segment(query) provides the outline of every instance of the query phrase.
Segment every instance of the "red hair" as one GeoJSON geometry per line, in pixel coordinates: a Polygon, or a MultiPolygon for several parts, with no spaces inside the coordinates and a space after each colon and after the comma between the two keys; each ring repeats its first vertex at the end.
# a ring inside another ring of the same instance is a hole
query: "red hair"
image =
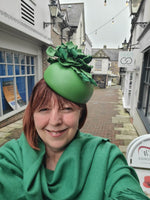
{"type": "Polygon", "coordinates": [[[54,95],[55,95],[60,105],[60,106],[65,102],[81,107],[82,109],[81,117],[79,121],[79,127],[77,128],[81,129],[85,122],[87,115],[87,109],[86,104],[77,104],[70,101],[64,98],[57,94],[48,86],[44,80],[45,79],[41,79],[35,86],[33,90],[28,104],[24,114],[23,121],[23,127],[24,133],[30,146],[34,149],[39,150],[38,145],[38,141],[39,137],[37,132],[35,128],[33,115],[36,109],[44,105],[47,105],[49,102],[53,94],[54,95]]]}

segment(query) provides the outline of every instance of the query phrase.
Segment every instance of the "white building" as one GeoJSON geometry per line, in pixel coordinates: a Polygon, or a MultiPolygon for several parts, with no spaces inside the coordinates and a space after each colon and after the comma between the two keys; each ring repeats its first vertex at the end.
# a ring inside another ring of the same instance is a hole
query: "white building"
{"type": "Polygon", "coordinates": [[[93,60],[92,63],[93,67],[92,71],[92,75],[95,80],[100,88],[106,88],[106,86],[111,86],[112,82],[114,81],[116,85],[119,81],[119,76],[118,59],[118,54],[119,50],[117,49],[109,49],[105,47],[106,48],[101,49],[97,48],[93,48],[92,51],[93,60]],[[116,79],[115,81],[113,80],[116,79]]]}
{"type": "Polygon", "coordinates": [[[92,45],[89,39],[86,35],[85,28],[85,24],[84,7],[84,3],[68,3],[66,4],[61,4],[61,8],[62,10],[66,10],[68,14],[70,30],[69,29],[68,38],[69,36],[68,40],[71,40],[74,44],[78,45],[78,48],[83,49],[81,50],[87,54],[90,54],[91,52],[92,45]]]}
{"type": "Polygon", "coordinates": [[[49,0],[43,0],[45,1],[37,0],[0,0],[0,66],[0,122],[22,112],[25,108],[30,96],[33,87],[36,82],[42,77],[43,73],[43,65],[44,61],[42,56],[42,52],[48,45],[52,44],[50,32],[50,28],[43,28],[43,22],[50,22],[49,0]]]}
{"type": "Polygon", "coordinates": [[[129,43],[129,50],[133,52],[134,66],[132,70],[127,70],[125,85],[125,88],[129,88],[128,87],[130,83],[130,90],[127,92],[131,93],[125,97],[125,101],[128,102],[128,109],[130,114],[133,118],[133,123],[135,127],[140,135],[148,133],[150,133],[150,14],[149,10],[150,6],[150,1],[148,0],[132,0],[131,2],[130,0],[131,10],[131,15],[133,16],[132,23],[131,31],[131,35],[129,43]]]}

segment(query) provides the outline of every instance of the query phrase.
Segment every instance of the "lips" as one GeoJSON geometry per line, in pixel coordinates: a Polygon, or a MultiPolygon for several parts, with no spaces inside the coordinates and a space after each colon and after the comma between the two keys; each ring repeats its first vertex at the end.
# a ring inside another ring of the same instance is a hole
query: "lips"
{"type": "Polygon", "coordinates": [[[66,132],[67,128],[65,129],[56,131],[54,130],[47,130],[46,128],[46,130],[48,133],[49,134],[53,137],[60,137],[61,136],[66,132]]]}

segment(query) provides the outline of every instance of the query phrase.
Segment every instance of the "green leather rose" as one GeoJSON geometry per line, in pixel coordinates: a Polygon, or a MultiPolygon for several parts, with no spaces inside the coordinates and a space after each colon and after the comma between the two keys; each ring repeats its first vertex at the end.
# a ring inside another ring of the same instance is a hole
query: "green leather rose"
{"type": "Polygon", "coordinates": [[[58,62],[59,63],[64,67],[68,68],[72,68],[80,77],[84,81],[89,82],[96,86],[96,83],[94,79],[92,79],[92,75],[90,73],[92,66],[88,65],[91,61],[92,60],[92,56],[86,55],[83,53],[82,53],[81,49],[78,49],[76,44],[75,46],[72,42],[67,42],[66,44],[62,44],[61,46],[57,46],[56,49],[55,49],[50,46],[46,51],[49,57],[48,62],[51,64],[58,62]]]}

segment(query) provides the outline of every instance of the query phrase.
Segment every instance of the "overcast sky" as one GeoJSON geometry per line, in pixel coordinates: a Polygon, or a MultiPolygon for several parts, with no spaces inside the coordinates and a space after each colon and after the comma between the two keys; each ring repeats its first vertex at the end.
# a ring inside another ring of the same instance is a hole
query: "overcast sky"
{"type": "Polygon", "coordinates": [[[85,24],[86,32],[92,43],[93,48],[101,48],[105,45],[107,45],[107,48],[116,48],[121,47],[124,40],[126,38],[128,42],[130,35],[130,24],[131,19],[130,17],[129,6],[126,6],[126,0],[107,0],[107,4],[108,5],[104,6],[104,0],[60,0],[60,3],[71,3],[78,2],[76,3],[84,2],[85,20],[85,24]],[[114,23],[111,22],[114,21],[114,23]]]}

